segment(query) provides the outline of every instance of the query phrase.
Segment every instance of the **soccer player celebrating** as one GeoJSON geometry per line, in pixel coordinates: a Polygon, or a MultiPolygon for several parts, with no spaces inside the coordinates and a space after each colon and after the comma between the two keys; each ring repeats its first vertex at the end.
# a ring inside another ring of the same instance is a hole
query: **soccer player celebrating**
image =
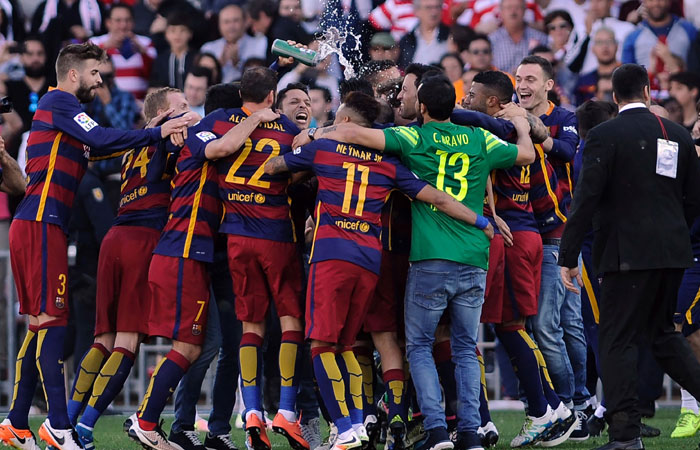
{"type": "MultiPolygon", "coordinates": [[[[209,279],[207,264],[213,262],[214,244],[213,240],[219,224],[220,206],[216,184],[216,171],[209,161],[226,157],[240,148],[254,129],[261,123],[277,119],[278,115],[269,109],[263,109],[246,118],[219,139],[211,130],[221,129],[222,121],[221,109],[207,116],[189,130],[187,140],[177,160],[169,210],[169,219],[154,251],[148,277],[152,295],[148,325],[149,335],[168,337],[173,340],[172,348],[157,366],[139,410],[138,417],[130,417],[128,435],[150,449],[173,450],[158,422],[163,408],[191,363],[199,356],[205,332],[209,294],[209,279]]],[[[224,114],[223,124],[234,117],[224,114]]]]}
{"type": "Polygon", "coordinates": [[[12,407],[7,419],[0,426],[0,440],[18,448],[36,449],[34,436],[28,427],[28,414],[37,381],[41,382],[48,406],[48,417],[39,430],[40,438],[59,450],[82,448],[68,418],[66,407],[62,354],[68,314],[66,230],[75,193],[87,166],[88,159],[112,157],[123,153],[125,148],[152,144],[172,134],[184,131],[186,119],[176,119],[153,129],[124,131],[101,127],[80,108],[80,103],[91,102],[101,82],[98,66],[105,60],[105,52],[91,43],[67,45],[60,53],[56,62],[57,86],[41,98],[36,111],[27,145],[27,167],[28,183],[26,195],[18,207],[9,235],[12,268],[19,297],[21,313],[29,315],[29,330],[17,357],[17,369],[12,407]]]}
{"type": "MultiPolygon", "coordinates": [[[[219,231],[228,235],[228,255],[236,302],[236,315],[243,323],[243,333],[240,346],[241,391],[246,410],[245,417],[247,437],[250,446],[256,450],[269,450],[270,443],[265,431],[261,397],[261,378],[262,346],[265,333],[265,320],[272,299],[280,319],[282,338],[279,355],[281,381],[279,410],[273,421],[273,430],[285,436],[295,450],[308,449],[308,444],[302,436],[295,408],[298,385],[299,358],[303,341],[301,289],[303,273],[294,227],[290,213],[290,202],[287,190],[290,178],[287,174],[271,176],[263,173],[264,163],[270,158],[290,152],[292,140],[299,130],[291,120],[283,115],[277,120],[265,124],[254,130],[239,153],[217,161],[219,192],[224,204],[224,218],[219,231]]],[[[255,68],[245,71],[241,81],[241,95],[243,106],[230,112],[232,125],[259,111],[271,107],[275,102],[276,74],[267,68],[255,68]]]]}
{"type": "MultiPolygon", "coordinates": [[[[437,324],[448,305],[451,319],[451,337],[459,400],[458,447],[467,449],[481,447],[477,431],[480,423],[479,412],[480,380],[473,375],[479,371],[475,348],[488,260],[488,240],[477,229],[450,218],[421,202],[413,202],[412,207],[413,231],[405,310],[407,354],[422,413],[427,436],[417,449],[433,450],[454,448],[447,432],[437,373],[432,358],[432,350],[437,324]]],[[[455,104],[455,89],[443,74],[423,78],[418,90],[418,109],[424,126],[411,128],[402,127],[374,130],[350,124],[341,124],[318,130],[318,137],[325,137],[400,154],[404,163],[419,176],[474,210],[481,210],[488,174],[493,169],[528,164],[534,160],[534,150],[529,135],[530,127],[524,118],[515,119],[518,146],[505,143],[481,128],[465,128],[452,124],[449,119],[455,104]]],[[[309,138],[303,134],[294,143],[303,143],[309,138]]]]}
{"type": "MultiPolygon", "coordinates": [[[[446,194],[419,180],[395,158],[370,149],[321,138],[289,154],[271,160],[265,167],[266,173],[312,170],[319,179],[319,191],[315,214],[314,240],[310,260],[311,266],[307,292],[306,335],[311,339],[314,370],[322,398],[339,432],[333,448],[337,450],[359,447],[365,439],[362,412],[361,370],[351,348],[361,327],[378,278],[381,254],[381,212],[390,191],[397,187],[412,198],[431,203],[435,209],[472,225],[480,221],[475,213],[446,194]]],[[[379,103],[367,94],[354,92],[348,95],[336,114],[335,124],[352,123],[369,128],[379,113],[379,103]]],[[[487,226],[486,234],[490,234],[492,228],[487,226]]]]}
{"type": "MultiPolygon", "coordinates": [[[[494,323],[497,336],[507,351],[528,401],[528,417],[520,432],[511,442],[511,447],[520,447],[542,441],[542,445],[547,447],[557,445],[565,441],[574,430],[576,423],[575,417],[570,411],[567,417],[565,434],[550,433],[558,419],[553,410],[562,403],[552,388],[541,353],[525,330],[526,318],[537,314],[537,294],[539,290],[542,253],[542,245],[530,197],[531,189],[531,165],[494,171],[492,175],[493,196],[494,200],[493,218],[501,233],[492,243],[490,250],[489,272],[487,280],[486,298],[481,319],[485,323],[494,323]]],[[[494,70],[476,74],[466,99],[466,106],[470,109],[493,115],[502,110],[503,105],[510,103],[513,93],[512,83],[506,74],[494,70]]],[[[528,113],[521,109],[521,116],[525,117],[528,113]]]]}
{"type": "MultiPolygon", "coordinates": [[[[147,325],[151,297],[148,282],[148,270],[153,252],[167,219],[172,173],[165,173],[166,157],[177,158],[176,151],[166,151],[167,140],[156,144],[129,149],[122,162],[122,180],[120,206],[113,226],[102,241],[98,266],[98,279],[95,342],[82,358],[79,370],[75,378],[68,406],[69,418],[74,425],[86,400],[86,395],[92,391],[84,413],[76,429],[84,446],[92,448],[92,431],[99,417],[120,392],[131,370],[139,343],[148,332],[147,325]]],[[[169,116],[177,117],[189,112],[189,106],[182,92],[172,88],[162,88],[148,95],[144,102],[144,115],[149,124],[158,124],[169,116]]],[[[189,117],[191,124],[200,118],[192,112],[189,117]]]]}

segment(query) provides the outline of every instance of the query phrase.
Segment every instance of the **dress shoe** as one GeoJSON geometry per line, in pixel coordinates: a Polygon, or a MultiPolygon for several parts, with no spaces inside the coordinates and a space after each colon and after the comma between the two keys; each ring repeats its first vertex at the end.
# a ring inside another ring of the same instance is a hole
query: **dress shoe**
{"type": "Polygon", "coordinates": [[[644,447],[641,438],[636,438],[631,440],[625,441],[611,441],[604,445],[599,447],[594,450],[644,450],[644,447]]]}
{"type": "Polygon", "coordinates": [[[661,434],[661,430],[655,427],[642,423],[640,429],[640,431],[641,437],[648,438],[657,437],[661,434]]]}

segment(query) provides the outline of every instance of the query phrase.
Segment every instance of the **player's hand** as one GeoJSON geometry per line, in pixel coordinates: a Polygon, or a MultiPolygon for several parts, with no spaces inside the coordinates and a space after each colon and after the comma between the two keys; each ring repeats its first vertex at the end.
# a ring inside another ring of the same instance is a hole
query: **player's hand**
{"type": "Polygon", "coordinates": [[[161,135],[164,139],[169,136],[172,143],[177,146],[183,146],[184,142],[187,137],[187,119],[182,117],[178,118],[172,119],[164,123],[161,127],[161,135]]]}
{"type": "Polygon", "coordinates": [[[494,215],[494,220],[499,230],[504,239],[504,244],[508,247],[513,247],[513,237],[509,227],[503,219],[496,215],[494,215]]]}
{"type": "Polygon", "coordinates": [[[156,116],[151,119],[147,124],[145,128],[153,128],[161,125],[165,120],[168,116],[174,112],[174,109],[171,108],[156,116]]]}
{"type": "Polygon", "coordinates": [[[262,122],[271,122],[278,119],[281,115],[269,108],[264,108],[254,113],[260,120],[262,122]]]}
{"type": "Polygon", "coordinates": [[[201,116],[197,113],[193,111],[188,111],[187,113],[183,114],[183,118],[187,119],[187,123],[188,127],[192,126],[201,120],[201,116]]]}
{"type": "Polygon", "coordinates": [[[573,280],[575,279],[579,286],[583,286],[583,283],[578,267],[571,268],[561,267],[560,270],[562,280],[564,285],[566,289],[576,294],[580,294],[580,290],[574,285],[573,280]]]}
{"type": "Polygon", "coordinates": [[[527,111],[523,108],[512,102],[511,102],[501,106],[501,110],[495,113],[494,117],[498,118],[502,118],[507,120],[511,120],[516,117],[520,117],[527,118],[527,111]]]}
{"type": "Polygon", "coordinates": [[[489,240],[492,240],[495,234],[494,229],[490,222],[489,223],[483,230],[482,230],[489,240]]]}
{"type": "MultiPolygon", "coordinates": [[[[278,65],[281,67],[285,67],[294,64],[295,60],[293,57],[280,57],[282,56],[278,57],[278,65]]],[[[286,42],[290,45],[291,45],[297,48],[308,48],[308,46],[302,44],[292,40],[287,40],[286,42]]]]}
{"type": "Polygon", "coordinates": [[[311,138],[308,135],[308,130],[303,130],[302,132],[295,136],[295,137],[292,144],[292,148],[295,149],[303,146],[311,142],[311,138]]]}

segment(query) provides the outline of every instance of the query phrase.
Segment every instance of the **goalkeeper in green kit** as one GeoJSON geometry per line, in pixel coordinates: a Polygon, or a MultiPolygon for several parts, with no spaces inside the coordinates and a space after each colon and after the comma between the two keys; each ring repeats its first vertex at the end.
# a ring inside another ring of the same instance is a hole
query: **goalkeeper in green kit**
{"type": "MultiPolygon", "coordinates": [[[[406,351],[424,422],[427,437],[415,450],[437,450],[454,448],[447,433],[444,411],[440,404],[441,392],[432,352],[435,331],[443,311],[448,308],[451,316],[451,336],[459,401],[458,446],[462,449],[481,448],[477,430],[480,424],[479,407],[480,380],[478,363],[475,352],[477,333],[483,301],[490,241],[482,231],[489,223],[480,215],[475,226],[457,221],[422,202],[412,202],[412,237],[410,257],[411,265],[407,282],[405,301],[406,351]]],[[[482,211],[487,179],[491,170],[533,163],[536,153],[529,137],[530,129],[527,120],[518,118],[513,122],[518,135],[517,145],[507,143],[482,128],[458,126],[449,121],[455,102],[455,91],[449,80],[441,74],[425,77],[418,88],[417,105],[421,127],[396,127],[379,130],[346,123],[301,133],[295,139],[293,147],[303,145],[315,138],[326,138],[382,150],[399,155],[405,165],[420,178],[452,196],[474,211],[482,211]]]]}

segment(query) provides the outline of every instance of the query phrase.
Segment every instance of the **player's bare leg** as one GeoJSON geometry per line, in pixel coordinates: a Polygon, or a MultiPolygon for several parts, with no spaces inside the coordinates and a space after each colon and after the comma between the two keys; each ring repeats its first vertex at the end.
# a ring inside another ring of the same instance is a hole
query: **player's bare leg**
{"type": "Polygon", "coordinates": [[[279,364],[281,379],[279,407],[278,412],[274,418],[272,426],[273,431],[285,436],[294,450],[309,450],[309,443],[303,438],[299,421],[296,415],[296,399],[298,388],[298,380],[297,373],[300,365],[299,360],[304,339],[302,319],[288,315],[280,317],[280,323],[282,334],[281,344],[279,354],[279,364]]]}

